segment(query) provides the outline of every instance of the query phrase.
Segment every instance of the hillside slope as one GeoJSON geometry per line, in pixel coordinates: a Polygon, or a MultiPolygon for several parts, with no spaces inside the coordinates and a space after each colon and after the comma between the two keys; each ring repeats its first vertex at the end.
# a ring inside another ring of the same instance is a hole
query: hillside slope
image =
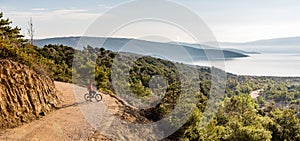
{"type": "Polygon", "coordinates": [[[28,67],[24,65],[12,61],[4,60],[0,60],[0,66],[1,64],[0,73],[0,128],[9,128],[18,126],[25,122],[29,122],[40,117],[44,116],[52,110],[58,104],[59,100],[53,81],[47,76],[41,75],[32,70],[28,67]]]}

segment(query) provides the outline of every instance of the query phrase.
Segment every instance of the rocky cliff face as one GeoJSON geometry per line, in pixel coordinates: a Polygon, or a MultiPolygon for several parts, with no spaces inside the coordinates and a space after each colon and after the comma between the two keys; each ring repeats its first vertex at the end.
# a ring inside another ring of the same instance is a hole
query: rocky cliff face
{"type": "Polygon", "coordinates": [[[45,115],[52,110],[58,104],[59,100],[55,87],[54,83],[48,76],[44,76],[37,73],[26,66],[18,63],[6,60],[0,60],[0,128],[8,128],[15,127],[25,122],[31,121],[45,115]]]}

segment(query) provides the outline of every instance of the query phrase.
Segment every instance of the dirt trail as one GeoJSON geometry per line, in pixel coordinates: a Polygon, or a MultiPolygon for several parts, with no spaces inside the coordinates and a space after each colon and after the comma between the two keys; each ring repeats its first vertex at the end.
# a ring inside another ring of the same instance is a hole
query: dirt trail
{"type": "Polygon", "coordinates": [[[95,129],[91,126],[82,112],[80,108],[81,106],[90,108],[90,107],[95,105],[96,109],[91,108],[90,110],[92,111],[101,109],[105,109],[104,102],[109,103],[108,111],[115,113],[119,111],[120,105],[115,99],[107,95],[102,94],[103,96],[103,102],[86,102],[83,98],[83,94],[87,92],[84,88],[75,87],[71,84],[59,82],[55,82],[56,88],[61,94],[63,101],[61,105],[58,110],[52,112],[42,118],[27,124],[11,129],[0,130],[0,140],[110,140],[103,136],[98,133],[95,134],[95,129]],[[74,96],[75,90],[76,92],[74,96]]]}
{"type": "Polygon", "coordinates": [[[250,94],[251,98],[256,99],[258,96],[259,98],[259,95],[262,90],[260,89],[258,90],[257,90],[250,92],[250,94]]]}
{"type": "Polygon", "coordinates": [[[142,117],[136,108],[129,105],[124,101],[115,96],[101,93],[103,100],[100,102],[96,102],[93,98],[93,102],[85,101],[83,95],[87,92],[86,88],[80,87],[72,84],[60,82],[55,82],[56,89],[61,93],[62,102],[58,109],[48,114],[42,118],[16,128],[10,129],[0,130],[0,140],[41,140],[45,141],[56,140],[124,140],[154,140],[157,135],[149,135],[156,128],[150,125],[144,128],[133,128],[137,125],[150,123],[143,115],[142,117]]]}

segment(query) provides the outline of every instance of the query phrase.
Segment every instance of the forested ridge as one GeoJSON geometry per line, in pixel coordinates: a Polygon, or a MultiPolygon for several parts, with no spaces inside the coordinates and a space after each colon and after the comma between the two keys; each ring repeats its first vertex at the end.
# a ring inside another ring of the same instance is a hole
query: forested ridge
{"type": "MultiPolygon", "coordinates": [[[[287,140],[300,140],[300,116],[299,111],[300,93],[299,78],[266,77],[250,76],[240,76],[227,73],[225,96],[217,113],[205,128],[198,128],[210,94],[211,82],[211,68],[196,66],[187,68],[187,72],[193,73],[193,81],[197,81],[198,87],[193,92],[198,95],[196,104],[185,103],[189,106],[195,107],[192,114],[189,119],[177,132],[170,136],[165,140],[234,140],[238,141],[243,140],[272,140],[276,141],[287,140]],[[254,99],[249,96],[249,93],[256,90],[261,90],[258,98],[254,99]]],[[[144,109],[141,113],[147,118],[152,121],[156,121],[169,114],[178,103],[178,99],[186,90],[181,88],[181,83],[180,79],[187,83],[192,78],[179,78],[180,72],[175,67],[181,64],[161,59],[145,56],[139,58],[135,58],[125,53],[118,53],[102,48],[95,48],[88,46],[82,50],[78,50],[62,45],[47,45],[42,48],[30,45],[23,37],[20,33],[20,29],[11,27],[11,21],[4,19],[1,12],[0,17],[0,59],[10,60],[24,64],[32,68],[38,73],[42,75],[49,75],[54,80],[66,82],[71,82],[81,85],[88,85],[90,78],[95,78],[97,88],[104,93],[116,94],[112,82],[112,71],[114,60],[117,56],[123,56],[125,59],[124,63],[118,64],[114,71],[121,71],[128,70],[130,77],[129,81],[118,81],[118,86],[123,87],[131,87],[125,90],[131,91],[141,99],[153,95],[149,82],[153,76],[161,76],[167,80],[166,91],[157,91],[163,95],[162,101],[151,108],[144,109]],[[136,60],[131,67],[126,62],[126,60],[136,60]],[[89,75],[84,76],[80,76],[80,72],[84,72],[89,75]],[[73,62],[74,56],[77,60],[73,62]]],[[[133,102],[129,104],[137,104],[133,102]]]]}

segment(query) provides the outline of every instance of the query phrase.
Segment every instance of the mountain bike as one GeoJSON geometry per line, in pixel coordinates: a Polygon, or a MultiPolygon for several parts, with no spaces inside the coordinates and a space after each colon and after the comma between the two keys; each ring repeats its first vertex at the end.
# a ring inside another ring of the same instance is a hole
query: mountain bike
{"type": "Polygon", "coordinates": [[[84,99],[87,101],[92,101],[92,98],[96,98],[94,99],[98,102],[102,100],[102,96],[97,92],[95,93],[91,93],[93,94],[88,93],[84,94],[84,99]]]}

